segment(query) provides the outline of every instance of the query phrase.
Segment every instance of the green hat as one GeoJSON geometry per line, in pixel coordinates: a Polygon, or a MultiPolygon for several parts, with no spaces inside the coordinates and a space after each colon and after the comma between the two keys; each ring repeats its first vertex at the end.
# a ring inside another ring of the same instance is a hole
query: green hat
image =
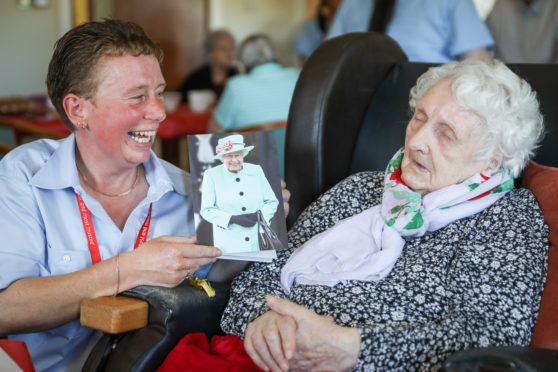
{"type": "Polygon", "coordinates": [[[243,155],[246,156],[255,146],[245,146],[244,140],[242,135],[237,134],[224,137],[218,140],[218,144],[216,148],[216,152],[215,159],[221,160],[222,156],[228,153],[243,151],[243,155]]]}

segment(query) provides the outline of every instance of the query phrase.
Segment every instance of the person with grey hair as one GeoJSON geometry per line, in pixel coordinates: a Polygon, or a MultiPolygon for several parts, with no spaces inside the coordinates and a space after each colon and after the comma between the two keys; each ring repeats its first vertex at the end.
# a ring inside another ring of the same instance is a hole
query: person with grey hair
{"type": "Polygon", "coordinates": [[[278,59],[272,42],[269,37],[263,34],[257,34],[248,37],[243,41],[239,49],[239,58],[244,67],[246,72],[250,72],[254,67],[267,63],[277,63],[278,59]]]}
{"type": "Polygon", "coordinates": [[[230,300],[221,322],[224,331],[244,338],[245,349],[256,364],[264,370],[285,371],[290,369],[341,370],[437,370],[448,355],[460,350],[484,346],[529,345],[545,281],[548,250],[548,228],[534,196],[528,190],[514,188],[514,181],[532,155],[543,133],[543,122],[535,91],[500,61],[467,60],[432,67],[418,79],[410,94],[410,104],[413,114],[407,126],[404,145],[390,160],[384,172],[363,172],[351,176],[329,190],[305,210],[289,233],[289,248],[278,253],[278,259],[271,265],[255,264],[233,281],[230,300]]]}
{"type": "Polygon", "coordinates": [[[203,174],[200,216],[213,225],[213,244],[227,254],[243,253],[259,251],[265,248],[259,246],[258,237],[258,214],[268,225],[276,213],[278,205],[278,201],[270,184],[261,166],[244,162],[244,158],[255,146],[245,146],[243,135],[235,134],[218,139],[215,158],[223,163],[207,170],[203,174]]]}
{"type": "MultiPolygon", "coordinates": [[[[265,34],[255,34],[246,38],[241,44],[239,51],[239,58],[247,73],[233,77],[229,81],[215,111],[209,125],[209,132],[219,132],[251,127],[264,124],[273,124],[286,121],[287,119],[294,88],[299,75],[299,70],[295,68],[284,67],[279,63],[272,41],[265,34]]],[[[276,132],[277,146],[281,175],[283,177],[284,169],[283,160],[284,154],[285,128],[278,128],[276,132]]]]}
{"type": "Polygon", "coordinates": [[[238,69],[234,66],[235,50],[235,40],[232,34],[228,30],[220,29],[209,33],[204,46],[207,57],[207,62],[187,76],[180,88],[183,102],[188,102],[188,92],[195,90],[212,90],[215,94],[216,98],[220,98],[228,79],[238,73],[238,69]]]}

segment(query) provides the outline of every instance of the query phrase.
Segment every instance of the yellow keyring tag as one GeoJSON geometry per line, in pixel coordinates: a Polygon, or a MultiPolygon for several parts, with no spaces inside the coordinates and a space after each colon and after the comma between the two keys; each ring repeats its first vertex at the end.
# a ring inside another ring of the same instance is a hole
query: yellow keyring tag
{"type": "Polygon", "coordinates": [[[192,277],[191,275],[186,277],[191,285],[197,288],[202,289],[205,291],[209,298],[210,297],[214,297],[215,295],[215,291],[211,286],[209,282],[210,281],[193,276],[192,277]]]}

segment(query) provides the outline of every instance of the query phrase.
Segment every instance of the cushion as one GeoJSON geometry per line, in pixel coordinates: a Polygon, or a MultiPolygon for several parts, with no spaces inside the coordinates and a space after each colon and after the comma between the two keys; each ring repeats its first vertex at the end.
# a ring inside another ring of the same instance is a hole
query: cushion
{"type": "Polygon", "coordinates": [[[540,309],[531,342],[531,347],[549,348],[558,350],[558,199],[557,195],[558,191],[558,168],[544,166],[530,161],[525,169],[523,173],[521,186],[532,191],[541,208],[549,228],[550,249],[549,250],[547,279],[541,301],[540,309]]]}
{"type": "Polygon", "coordinates": [[[168,355],[161,366],[157,370],[157,372],[196,371],[217,371],[240,372],[264,372],[256,366],[245,350],[243,342],[238,336],[232,335],[221,336],[217,335],[213,336],[209,344],[205,333],[190,333],[180,340],[179,342],[168,355]]]}

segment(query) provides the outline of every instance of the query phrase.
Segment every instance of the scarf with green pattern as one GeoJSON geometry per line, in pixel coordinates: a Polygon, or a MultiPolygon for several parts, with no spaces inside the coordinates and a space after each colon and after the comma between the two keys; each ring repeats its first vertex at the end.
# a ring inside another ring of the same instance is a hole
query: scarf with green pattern
{"type": "Polygon", "coordinates": [[[388,275],[397,261],[405,244],[405,237],[419,237],[430,231],[435,231],[457,220],[476,214],[490,206],[513,188],[513,181],[507,169],[501,168],[490,177],[477,173],[461,183],[445,187],[422,196],[405,185],[401,179],[401,164],[404,154],[404,147],[395,154],[388,165],[385,173],[383,194],[381,204],[368,209],[356,215],[340,221],[331,228],[315,236],[294,251],[282,270],[281,282],[285,292],[289,293],[295,282],[307,285],[333,285],[346,280],[381,280],[388,275]]]}

